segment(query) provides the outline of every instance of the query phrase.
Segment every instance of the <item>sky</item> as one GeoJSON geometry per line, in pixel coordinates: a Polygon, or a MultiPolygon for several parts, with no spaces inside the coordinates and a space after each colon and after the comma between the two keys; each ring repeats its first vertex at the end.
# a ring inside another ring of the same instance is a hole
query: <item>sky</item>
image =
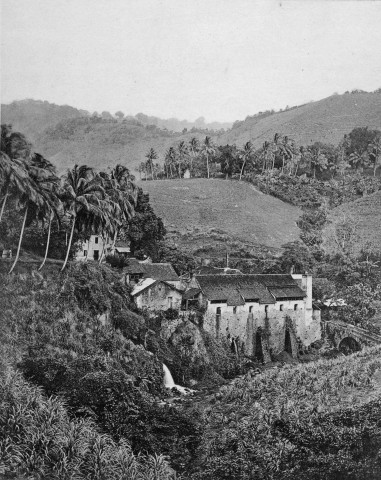
{"type": "Polygon", "coordinates": [[[175,117],[192,121],[201,116],[208,121],[234,121],[267,109],[298,105],[356,88],[371,91],[381,87],[381,1],[282,0],[1,0],[1,100],[4,104],[27,97],[99,112],[106,110],[114,113],[119,110],[132,115],[140,112],[165,118],[175,117]]]}

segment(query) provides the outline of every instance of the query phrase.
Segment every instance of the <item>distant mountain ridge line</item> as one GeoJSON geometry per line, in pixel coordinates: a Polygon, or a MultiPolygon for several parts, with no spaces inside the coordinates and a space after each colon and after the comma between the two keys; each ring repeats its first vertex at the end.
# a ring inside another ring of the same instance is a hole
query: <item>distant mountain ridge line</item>
{"type": "MultiPolygon", "coordinates": [[[[121,163],[125,165],[133,171],[143,161],[148,150],[153,147],[159,156],[158,161],[162,164],[166,150],[183,140],[187,143],[193,137],[203,140],[206,135],[212,136],[213,141],[218,145],[235,144],[240,147],[248,141],[252,142],[255,148],[261,147],[264,141],[271,141],[276,133],[286,135],[300,145],[308,145],[317,141],[337,145],[345,134],[357,127],[367,126],[372,129],[381,129],[381,93],[357,93],[337,95],[278,112],[270,113],[263,112],[239,122],[230,129],[223,132],[200,130],[183,132],[172,132],[155,125],[143,125],[136,117],[126,117],[124,121],[110,116],[109,120],[103,118],[96,122],[86,121],[80,122],[81,118],[92,119],[91,115],[84,117],[82,111],[69,106],[58,106],[45,101],[23,100],[2,106],[2,123],[12,123],[15,131],[20,131],[33,141],[35,150],[52,160],[61,172],[77,163],[86,163],[90,166],[101,169],[121,163]]],[[[154,118],[142,115],[147,119],[154,118]]]]}

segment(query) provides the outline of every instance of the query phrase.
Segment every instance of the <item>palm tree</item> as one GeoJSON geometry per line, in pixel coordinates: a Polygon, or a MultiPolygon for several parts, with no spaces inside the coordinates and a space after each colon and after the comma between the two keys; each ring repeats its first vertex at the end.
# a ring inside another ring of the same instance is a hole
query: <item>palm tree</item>
{"type": "Polygon", "coordinates": [[[377,169],[380,166],[381,162],[381,137],[379,134],[368,147],[368,151],[370,158],[374,159],[373,175],[375,178],[377,169]]]}
{"type": "Polygon", "coordinates": [[[0,214],[0,221],[1,221],[8,198],[13,197],[17,198],[22,195],[26,195],[29,190],[29,177],[25,163],[22,159],[11,159],[5,152],[1,151],[0,156],[0,196],[2,203],[0,214]]]}
{"type": "Polygon", "coordinates": [[[43,222],[48,218],[48,235],[45,253],[43,261],[38,269],[38,271],[42,269],[46,261],[50,243],[50,238],[52,221],[53,221],[55,217],[60,225],[60,219],[59,215],[62,205],[60,201],[58,193],[59,183],[59,179],[56,175],[56,170],[52,163],[36,152],[31,158],[28,169],[30,177],[34,181],[43,200],[43,204],[38,211],[36,210],[34,214],[35,217],[43,222]]]}
{"type": "Polygon", "coordinates": [[[216,151],[216,150],[212,142],[211,137],[207,136],[206,136],[201,149],[202,154],[206,157],[207,169],[207,176],[208,180],[210,178],[209,163],[209,157],[215,155],[216,151]]]}
{"type": "Polygon", "coordinates": [[[253,153],[253,146],[251,142],[249,140],[244,146],[244,147],[240,154],[240,158],[242,159],[242,165],[241,167],[239,180],[241,180],[244,169],[247,162],[250,158],[253,153]]]}
{"type": "Polygon", "coordinates": [[[200,146],[199,140],[195,137],[192,137],[190,141],[189,140],[189,144],[190,160],[191,158],[190,165],[190,170],[192,174],[193,164],[193,160],[197,157],[199,152],[200,146]]]}
{"type": "Polygon", "coordinates": [[[177,155],[178,170],[179,178],[181,178],[181,168],[184,162],[184,160],[188,152],[187,147],[185,143],[185,141],[180,141],[180,142],[177,149],[178,157],[177,155]]]}
{"type": "Polygon", "coordinates": [[[172,167],[176,162],[176,153],[173,147],[171,147],[166,151],[165,158],[165,164],[167,175],[168,177],[168,168],[169,168],[171,176],[172,179],[173,175],[172,167]]]}
{"type": "Polygon", "coordinates": [[[46,193],[42,184],[46,183],[46,179],[40,178],[37,182],[36,168],[30,159],[29,161],[25,163],[28,174],[25,184],[26,188],[23,192],[19,192],[17,200],[18,205],[24,210],[24,215],[19,240],[15,259],[8,273],[12,273],[17,263],[19,258],[22,241],[27,219],[29,213],[29,218],[35,218],[36,214],[45,208],[48,202],[46,193]]]}
{"type": "Polygon", "coordinates": [[[72,243],[74,231],[76,227],[77,222],[82,223],[78,227],[88,226],[90,217],[102,217],[101,200],[105,199],[105,191],[102,185],[101,178],[94,173],[93,169],[85,165],[80,166],[76,165],[68,171],[64,179],[64,183],[62,199],[67,212],[71,216],[72,225],[65,260],[61,272],[65,269],[67,264],[72,243]]]}
{"type": "Polygon", "coordinates": [[[111,218],[108,222],[110,226],[108,229],[109,233],[113,233],[113,239],[112,249],[114,248],[118,234],[123,223],[128,223],[135,213],[135,208],[137,200],[138,190],[134,182],[135,178],[130,173],[127,167],[126,167],[119,164],[112,170],[110,176],[102,172],[101,174],[106,194],[107,194],[109,203],[108,210],[110,212],[111,218]]]}
{"type": "Polygon", "coordinates": [[[156,151],[152,148],[150,148],[146,155],[147,160],[146,162],[147,168],[151,170],[151,176],[152,180],[154,180],[153,171],[153,161],[157,159],[158,157],[158,155],[156,151]]]}

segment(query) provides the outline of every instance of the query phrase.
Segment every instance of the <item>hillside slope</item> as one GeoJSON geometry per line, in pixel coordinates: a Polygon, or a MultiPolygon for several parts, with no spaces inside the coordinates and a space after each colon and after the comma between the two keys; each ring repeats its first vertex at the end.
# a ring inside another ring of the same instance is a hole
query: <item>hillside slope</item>
{"type": "Polygon", "coordinates": [[[298,208],[285,203],[274,197],[262,194],[251,185],[243,182],[212,179],[198,179],[184,180],[170,180],[142,182],[141,186],[145,192],[149,193],[151,202],[156,214],[162,217],[168,230],[178,233],[178,242],[186,245],[194,250],[215,239],[234,239],[253,245],[261,245],[272,248],[279,248],[282,244],[298,239],[299,230],[295,223],[301,213],[298,208]]]}
{"type": "MultiPolygon", "coordinates": [[[[2,106],[2,122],[13,124],[14,128],[26,134],[33,142],[35,150],[51,159],[61,171],[77,163],[85,163],[97,168],[105,168],[121,162],[133,170],[143,161],[148,150],[153,147],[159,155],[158,162],[162,163],[166,149],[182,140],[188,141],[193,135],[202,140],[208,134],[207,130],[200,130],[196,133],[187,132],[184,134],[165,130],[163,120],[141,114],[121,120],[90,117],[88,113],[68,106],[59,106],[43,102],[27,100],[2,106]],[[151,125],[144,123],[153,121],[157,125],[151,125]]],[[[289,110],[268,115],[257,115],[237,124],[233,129],[213,137],[217,145],[234,144],[241,146],[250,139],[256,148],[261,146],[265,140],[271,140],[275,133],[288,136],[300,144],[306,145],[318,141],[336,144],[355,127],[367,126],[381,130],[381,93],[352,94],[336,95],[289,110]]],[[[201,122],[199,126],[206,129],[209,125],[201,122]]]]}
{"type": "Polygon", "coordinates": [[[126,120],[119,122],[113,119],[107,120],[94,117],[83,117],[78,119],[70,119],[45,130],[37,139],[35,143],[35,149],[55,163],[61,172],[77,163],[87,164],[93,167],[101,169],[121,163],[134,171],[145,158],[147,151],[153,146],[159,155],[158,161],[162,162],[166,149],[183,139],[187,141],[193,134],[183,135],[160,129],[154,126],[145,126],[136,120],[126,120]]]}
{"type": "Polygon", "coordinates": [[[381,93],[364,93],[360,94],[350,94],[336,95],[292,109],[267,116],[248,119],[240,125],[219,137],[219,144],[234,143],[241,146],[250,139],[256,147],[261,146],[264,141],[272,139],[276,133],[288,136],[300,144],[305,145],[318,141],[337,145],[344,135],[356,127],[367,126],[371,128],[381,129],[381,93]]]}
{"type": "Polygon", "coordinates": [[[9,104],[1,104],[1,123],[11,124],[14,130],[22,133],[34,143],[38,137],[45,129],[65,120],[73,119],[89,115],[89,112],[77,109],[67,105],[61,105],[61,106],[44,101],[39,101],[28,99],[20,101],[15,101],[9,104]]]}
{"type": "Polygon", "coordinates": [[[339,251],[337,243],[337,240],[355,254],[359,254],[362,248],[367,245],[376,251],[381,252],[381,191],[363,197],[359,199],[342,205],[334,209],[329,216],[330,224],[324,229],[324,247],[329,251],[333,253],[339,251]]]}

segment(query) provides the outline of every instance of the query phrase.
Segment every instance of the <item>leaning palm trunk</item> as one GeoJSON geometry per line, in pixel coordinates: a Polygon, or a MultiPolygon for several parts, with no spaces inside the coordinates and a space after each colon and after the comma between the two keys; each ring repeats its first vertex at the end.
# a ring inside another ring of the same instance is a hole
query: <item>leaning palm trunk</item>
{"type": "Polygon", "coordinates": [[[111,251],[114,255],[115,246],[118,234],[118,229],[116,228],[113,240],[112,247],[111,246],[111,251]]]}
{"type": "Polygon", "coordinates": [[[22,240],[24,232],[27,215],[28,211],[28,206],[25,211],[22,227],[19,240],[18,247],[15,259],[10,270],[9,270],[8,274],[12,273],[16,265],[19,258],[20,251],[21,247],[22,240]]]}
{"type": "Polygon", "coordinates": [[[49,221],[48,234],[47,243],[46,247],[45,254],[43,261],[38,269],[39,272],[43,267],[46,261],[48,253],[49,246],[50,242],[51,230],[52,219],[53,215],[51,213],[49,221]]]}
{"type": "Polygon", "coordinates": [[[243,172],[245,165],[246,161],[245,159],[242,165],[242,167],[240,173],[239,181],[241,181],[243,173],[243,172]]]}
{"type": "Polygon", "coordinates": [[[3,215],[3,211],[4,212],[7,199],[9,195],[8,192],[7,192],[4,197],[4,198],[1,209],[0,216],[0,223],[3,215]]]}
{"type": "Polygon", "coordinates": [[[104,240],[102,235],[103,246],[102,251],[102,252],[99,259],[98,263],[101,264],[105,255],[105,252],[106,246],[108,242],[108,234],[107,234],[105,239],[104,240]]]}
{"type": "Polygon", "coordinates": [[[65,269],[68,261],[70,250],[72,242],[74,231],[76,220],[76,216],[74,216],[73,221],[70,237],[69,239],[67,251],[65,259],[61,272],[65,269]]]}

